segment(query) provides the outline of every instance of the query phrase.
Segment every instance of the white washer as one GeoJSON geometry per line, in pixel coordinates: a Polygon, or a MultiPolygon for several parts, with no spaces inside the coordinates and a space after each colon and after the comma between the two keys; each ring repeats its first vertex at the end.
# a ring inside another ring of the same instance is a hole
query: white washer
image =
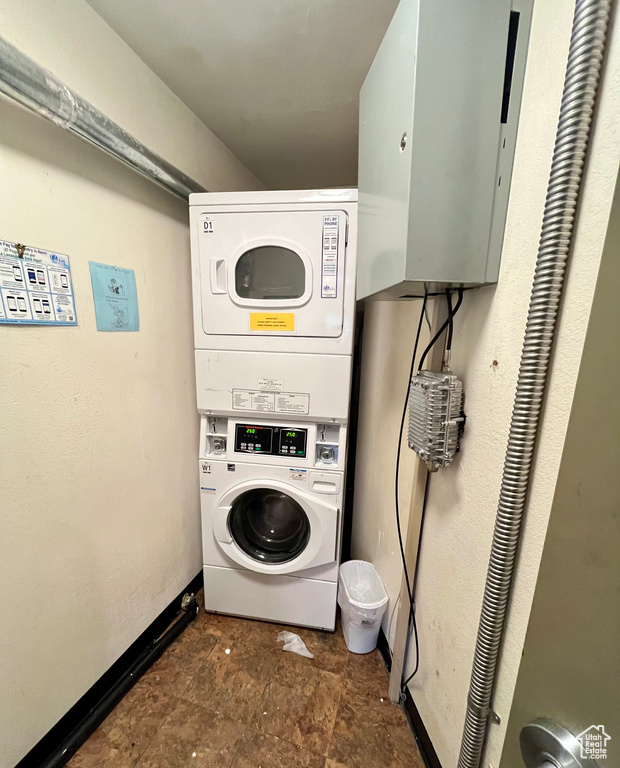
{"type": "MultiPolygon", "coordinates": [[[[215,612],[330,630],[335,628],[337,584],[342,527],[344,472],[326,465],[316,468],[317,456],[326,449],[337,456],[337,450],[321,440],[322,432],[313,425],[301,431],[297,426],[265,423],[251,426],[235,422],[226,430],[226,440],[237,442],[226,458],[211,454],[200,460],[202,531],[206,610],[215,612]],[[244,436],[248,430],[270,429],[283,429],[282,440],[305,446],[297,461],[297,446],[287,457],[280,453],[283,447],[279,439],[269,457],[259,454],[266,442],[266,437],[244,436]],[[261,449],[248,448],[247,439],[261,440],[261,449]],[[286,438],[286,432],[298,436],[286,438]],[[240,453],[241,461],[233,460],[240,453]]],[[[213,435],[205,434],[206,444],[213,445],[213,435]]]]}

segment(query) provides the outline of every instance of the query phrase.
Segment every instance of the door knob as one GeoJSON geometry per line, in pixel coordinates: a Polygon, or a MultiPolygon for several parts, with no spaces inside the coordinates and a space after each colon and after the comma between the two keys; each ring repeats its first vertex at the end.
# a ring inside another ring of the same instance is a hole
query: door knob
{"type": "Polygon", "coordinates": [[[583,755],[581,742],[567,729],[550,719],[541,717],[536,719],[524,727],[520,734],[520,746],[524,763],[527,768],[598,768],[599,764],[591,757],[583,755]]]}

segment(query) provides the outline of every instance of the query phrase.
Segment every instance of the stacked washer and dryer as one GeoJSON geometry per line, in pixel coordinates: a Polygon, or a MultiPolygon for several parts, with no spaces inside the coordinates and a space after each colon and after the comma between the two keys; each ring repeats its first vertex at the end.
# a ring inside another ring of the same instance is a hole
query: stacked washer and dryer
{"type": "Polygon", "coordinates": [[[343,524],[343,502],[354,324],[357,211],[357,190],[299,191],[192,194],[190,208],[197,398],[201,418],[199,464],[205,592],[205,607],[209,611],[331,630],[335,628],[338,574],[343,524]]]}

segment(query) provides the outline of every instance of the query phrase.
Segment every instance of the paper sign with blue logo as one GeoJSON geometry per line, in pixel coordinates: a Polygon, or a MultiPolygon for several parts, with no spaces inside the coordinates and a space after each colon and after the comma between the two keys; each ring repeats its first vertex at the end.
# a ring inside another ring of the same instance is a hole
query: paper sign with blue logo
{"type": "Polygon", "coordinates": [[[92,262],[89,262],[97,326],[97,331],[139,331],[139,316],[136,284],[134,271],[120,267],[92,262]]]}
{"type": "Polygon", "coordinates": [[[9,241],[0,240],[0,323],[26,325],[76,326],[77,322],[73,292],[73,287],[69,259],[66,255],[9,241]]]}

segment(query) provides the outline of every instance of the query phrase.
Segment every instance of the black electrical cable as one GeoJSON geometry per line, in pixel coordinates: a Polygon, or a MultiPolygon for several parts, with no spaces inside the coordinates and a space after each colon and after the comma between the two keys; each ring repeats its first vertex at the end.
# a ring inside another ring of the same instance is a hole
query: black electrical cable
{"type": "Polygon", "coordinates": [[[412,604],[410,611],[411,618],[413,629],[416,658],[415,666],[413,672],[401,683],[401,692],[404,693],[407,685],[417,673],[419,669],[419,642],[415,610],[415,606],[412,604]]]}
{"type": "MultiPolygon", "coordinates": [[[[425,295],[427,298],[431,298],[439,296],[445,296],[445,290],[440,292],[427,292],[426,294],[422,294],[418,295],[408,294],[400,298],[413,299],[423,299],[425,295]]],[[[464,292],[470,291],[475,289],[480,286],[474,285],[476,286],[472,286],[453,289],[448,289],[451,293],[455,293],[461,290],[464,292]]]]}
{"type": "Polygon", "coordinates": [[[395,502],[396,520],[399,545],[409,601],[409,611],[413,619],[414,634],[415,640],[416,664],[414,675],[419,665],[419,644],[412,589],[408,572],[400,522],[399,495],[399,480],[401,447],[412,379],[413,375],[423,320],[424,320],[428,294],[424,294],[423,303],[421,310],[412,354],[406,395],[403,408],[400,425],[397,452],[395,478],[395,502]]]}
{"type": "Polygon", "coordinates": [[[447,339],[446,344],[446,349],[447,351],[451,350],[453,333],[453,308],[450,289],[446,289],[446,298],[448,309],[448,315],[449,323],[447,339]]]}
{"type": "Polygon", "coordinates": [[[452,311],[426,347],[420,359],[420,363],[417,370],[422,370],[426,357],[429,352],[451,322],[452,322],[462,303],[463,297],[463,288],[458,288],[458,300],[452,311]]]}
{"type": "MultiPolygon", "coordinates": [[[[409,676],[401,682],[401,695],[405,693],[407,685],[415,676],[419,670],[420,662],[419,643],[418,632],[415,608],[415,604],[413,601],[410,608],[410,619],[413,631],[415,652],[415,665],[413,670],[409,676]]],[[[419,556],[421,540],[424,527],[424,523],[426,510],[426,499],[428,492],[428,487],[430,476],[427,472],[425,490],[425,498],[422,510],[419,534],[417,563],[419,560],[419,556]]]]}
{"type": "Polygon", "coordinates": [[[397,450],[395,477],[395,504],[397,528],[399,544],[410,605],[413,605],[413,597],[406,562],[400,522],[399,497],[399,482],[400,460],[401,447],[411,384],[423,321],[427,300],[427,296],[425,295],[421,311],[413,349],[407,387],[407,393],[405,399],[401,417],[397,450]]]}
{"type": "MultiPolygon", "coordinates": [[[[397,527],[400,550],[410,607],[410,614],[413,631],[415,654],[415,666],[412,672],[401,684],[401,693],[419,670],[420,657],[419,650],[419,641],[414,600],[412,588],[409,578],[400,524],[400,517],[398,493],[399,483],[400,451],[411,385],[421,330],[428,297],[432,295],[443,295],[425,293],[412,356],[407,391],[401,419],[398,444],[395,481],[395,502],[397,527]]],[[[446,349],[451,349],[453,330],[453,319],[462,303],[464,290],[461,286],[458,290],[458,300],[453,309],[450,288],[445,293],[448,306],[448,318],[428,344],[420,360],[418,370],[421,370],[425,357],[444,331],[447,326],[449,327],[446,349]]]]}

